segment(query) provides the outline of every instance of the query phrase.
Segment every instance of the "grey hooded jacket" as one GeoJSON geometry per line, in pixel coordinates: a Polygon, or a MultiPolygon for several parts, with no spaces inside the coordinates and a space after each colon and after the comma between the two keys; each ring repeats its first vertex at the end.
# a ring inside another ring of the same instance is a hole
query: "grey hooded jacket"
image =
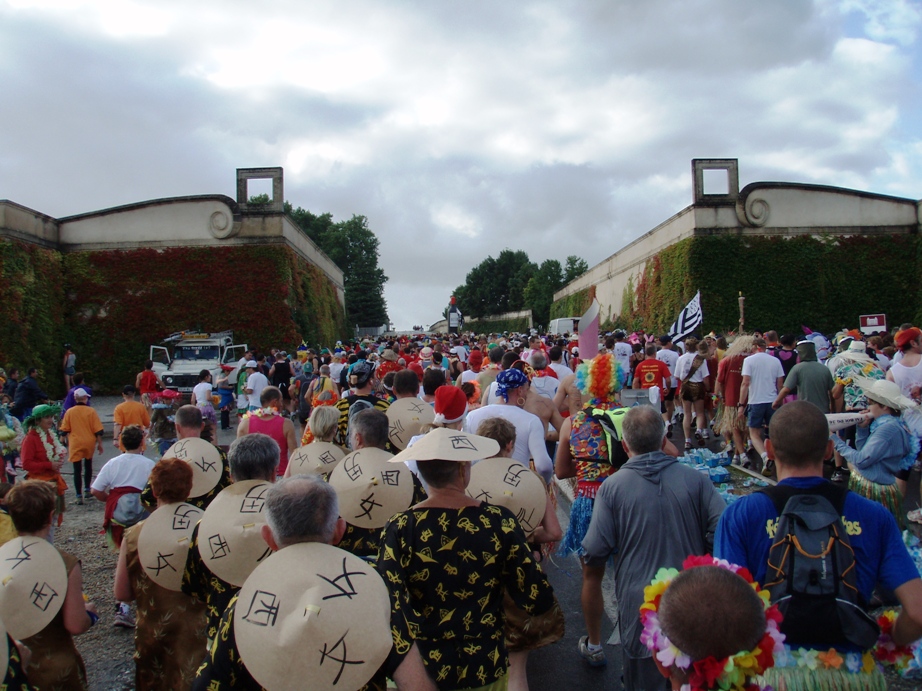
{"type": "Polygon", "coordinates": [[[652,655],[640,642],[641,627],[638,610],[643,602],[643,590],[653,579],[659,568],[680,568],[687,555],[704,555],[712,550],[714,533],[725,504],[707,475],[679,463],[676,459],[660,451],[633,457],[613,475],[604,481],[596,497],[590,527],[582,543],[588,563],[600,565],[611,555],[615,555],[615,589],[619,607],[619,626],[622,644],[630,657],[644,658],[652,655]]]}

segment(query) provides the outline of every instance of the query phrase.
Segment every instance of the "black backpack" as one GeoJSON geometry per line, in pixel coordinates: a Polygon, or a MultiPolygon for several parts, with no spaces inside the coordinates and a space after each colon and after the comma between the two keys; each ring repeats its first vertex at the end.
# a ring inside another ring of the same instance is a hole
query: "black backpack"
{"type": "Polygon", "coordinates": [[[770,593],[772,603],[777,604],[784,618],[779,628],[792,647],[820,645],[833,647],[850,644],[866,649],[873,647],[878,640],[879,626],[866,612],[866,604],[858,591],[855,555],[841,518],[848,490],[829,483],[824,483],[809,492],[781,485],[762,490],[773,502],[780,515],[769,554],[764,586],[770,593]]]}

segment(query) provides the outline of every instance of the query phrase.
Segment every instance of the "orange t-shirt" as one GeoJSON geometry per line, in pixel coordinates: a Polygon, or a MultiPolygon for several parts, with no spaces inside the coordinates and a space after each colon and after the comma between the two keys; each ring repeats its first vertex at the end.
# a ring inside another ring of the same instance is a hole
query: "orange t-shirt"
{"type": "Polygon", "coordinates": [[[88,458],[92,459],[97,443],[97,432],[103,432],[103,427],[97,412],[87,405],[80,404],[69,408],[65,414],[60,426],[60,431],[68,433],[68,439],[69,461],[74,462],[88,458]]]}
{"type": "Polygon", "coordinates": [[[114,422],[123,428],[130,425],[138,425],[145,429],[150,426],[150,416],[145,406],[141,403],[137,401],[129,400],[118,405],[114,410],[113,416],[114,422]]]}
{"type": "Polygon", "coordinates": [[[654,359],[645,359],[638,364],[634,372],[635,379],[639,379],[642,389],[652,388],[659,385],[663,397],[667,394],[666,384],[670,379],[670,373],[669,368],[664,362],[654,359]]]}

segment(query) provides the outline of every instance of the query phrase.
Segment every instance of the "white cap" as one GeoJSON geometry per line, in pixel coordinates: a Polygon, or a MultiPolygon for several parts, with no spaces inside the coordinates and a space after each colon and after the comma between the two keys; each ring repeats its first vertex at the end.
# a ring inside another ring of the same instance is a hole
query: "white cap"
{"type": "Polygon", "coordinates": [[[82,388],[79,388],[74,391],[74,398],[87,398],[91,397],[91,394],[82,388]]]}
{"type": "Polygon", "coordinates": [[[258,368],[258,364],[256,360],[248,360],[245,366],[246,369],[253,368],[255,369],[258,368]]]}

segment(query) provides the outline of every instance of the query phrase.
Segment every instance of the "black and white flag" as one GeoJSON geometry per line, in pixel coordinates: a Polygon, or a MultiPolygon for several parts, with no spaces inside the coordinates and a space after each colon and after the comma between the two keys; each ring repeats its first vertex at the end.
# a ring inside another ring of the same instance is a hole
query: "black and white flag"
{"type": "Polygon", "coordinates": [[[672,325],[669,332],[674,341],[681,340],[692,334],[703,322],[703,315],[700,302],[700,291],[698,291],[694,297],[681,312],[676,320],[672,325]]]}

